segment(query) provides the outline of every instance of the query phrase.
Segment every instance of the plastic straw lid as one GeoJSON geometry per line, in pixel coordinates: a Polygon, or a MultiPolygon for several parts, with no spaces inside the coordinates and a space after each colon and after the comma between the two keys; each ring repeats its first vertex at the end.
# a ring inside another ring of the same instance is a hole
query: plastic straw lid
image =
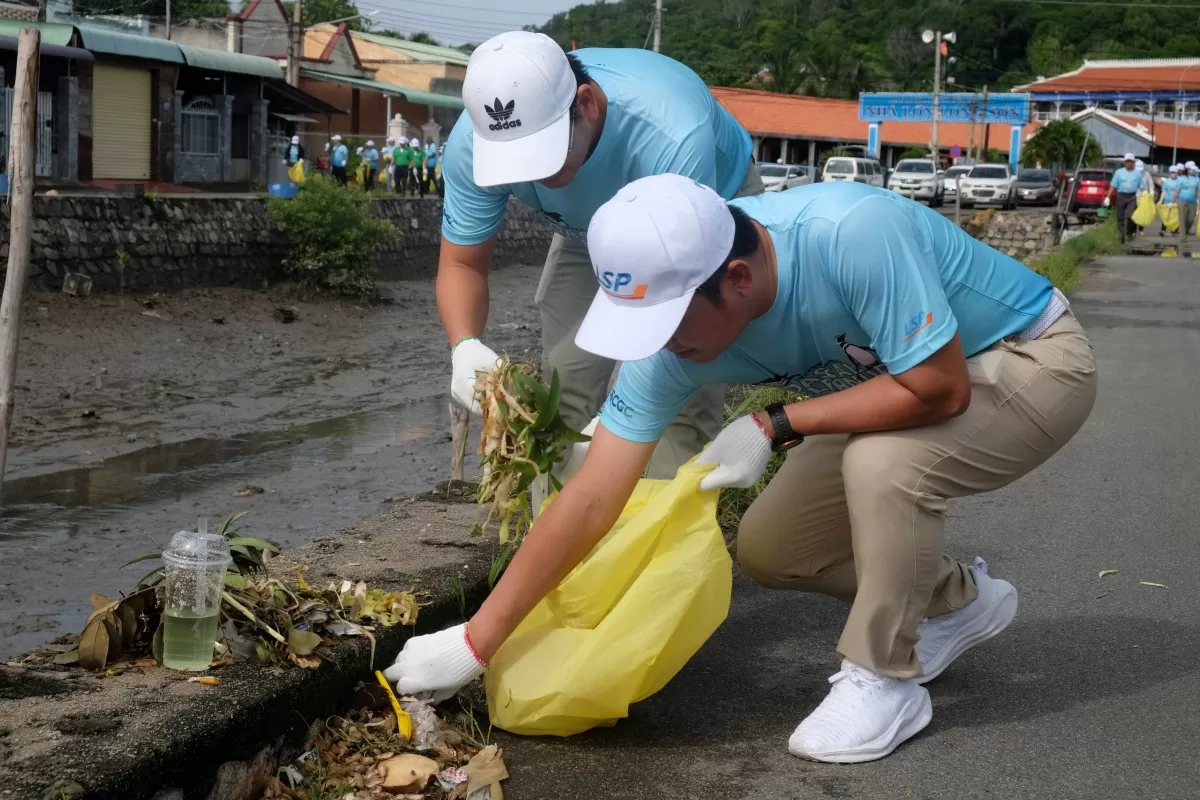
{"type": "Polygon", "coordinates": [[[191,568],[225,567],[232,563],[232,559],[226,538],[217,534],[200,533],[189,531],[180,531],[173,536],[168,546],[161,556],[163,562],[172,567],[191,568]]]}

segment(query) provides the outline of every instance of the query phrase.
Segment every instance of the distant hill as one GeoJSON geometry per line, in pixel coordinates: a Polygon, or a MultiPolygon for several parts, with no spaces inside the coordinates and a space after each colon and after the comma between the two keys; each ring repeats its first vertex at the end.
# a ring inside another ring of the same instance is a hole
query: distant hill
{"type": "MultiPolygon", "coordinates": [[[[933,47],[920,41],[923,29],[936,28],[957,33],[957,44],[949,46],[956,62],[947,68],[959,88],[1004,90],[1043,75],[1052,75],[1078,67],[1084,58],[1133,58],[1200,57],[1200,17],[1194,9],[1173,10],[1156,6],[1172,0],[1147,0],[1147,7],[1041,4],[1016,0],[995,3],[990,0],[666,0],[662,51],[694,68],[710,85],[749,86],[815,95],[852,98],[861,90],[930,90],[932,81],[933,47]]],[[[622,0],[582,5],[554,16],[541,30],[564,45],[638,47],[647,45],[654,0],[622,0]]]]}

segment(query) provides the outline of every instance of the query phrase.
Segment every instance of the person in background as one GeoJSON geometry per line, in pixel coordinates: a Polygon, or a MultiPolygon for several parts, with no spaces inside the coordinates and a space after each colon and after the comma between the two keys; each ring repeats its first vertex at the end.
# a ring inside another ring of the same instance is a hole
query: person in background
{"type": "MultiPolygon", "coordinates": [[[[1173,165],[1168,168],[1168,175],[1163,181],[1161,188],[1161,203],[1169,205],[1178,203],[1179,178],[1179,170],[1178,165],[1173,165]]],[[[1159,237],[1165,236],[1167,232],[1164,225],[1159,231],[1159,237]]]]}
{"type": "Polygon", "coordinates": [[[384,177],[383,181],[385,190],[390,193],[394,190],[394,158],[390,149],[385,149],[382,154],[381,159],[382,164],[381,169],[384,177]]]}
{"type": "Polygon", "coordinates": [[[291,139],[287,152],[285,162],[287,166],[291,167],[301,160],[305,158],[304,150],[300,143],[300,137],[294,134],[291,139]]]}
{"type": "Polygon", "coordinates": [[[1119,240],[1123,245],[1131,235],[1134,227],[1130,218],[1136,207],[1137,196],[1143,187],[1143,175],[1136,170],[1135,157],[1132,153],[1125,153],[1123,167],[1115,171],[1111,181],[1110,193],[1105,199],[1104,204],[1107,208],[1115,198],[1115,214],[1119,240]]]}
{"type": "Polygon", "coordinates": [[[412,153],[408,140],[400,136],[397,142],[396,147],[392,150],[396,167],[395,186],[395,191],[403,196],[406,192],[408,185],[411,166],[412,153]]]}
{"type": "Polygon", "coordinates": [[[437,194],[437,182],[438,162],[439,154],[436,145],[426,149],[426,169],[428,188],[433,193],[437,194]]]}
{"type": "Polygon", "coordinates": [[[347,173],[348,155],[348,147],[343,143],[341,135],[335,134],[332,138],[332,150],[330,158],[331,168],[334,179],[338,181],[341,185],[346,186],[348,179],[347,173]]]}
{"type": "Polygon", "coordinates": [[[367,166],[364,186],[367,191],[371,191],[374,187],[377,175],[377,171],[380,155],[378,150],[372,140],[368,140],[361,155],[367,166]]]}
{"type": "Polygon", "coordinates": [[[411,170],[415,191],[419,196],[423,197],[425,192],[425,175],[424,164],[426,155],[420,144],[418,139],[414,138],[409,142],[412,153],[411,158],[412,165],[411,170]]]}
{"type": "Polygon", "coordinates": [[[1179,188],[1177,194],[1181,240],[1181,248],[1187,245],[1190,235],[1194,232],[1197,221],[1197,191],[1200,186],[1200,173],[1195,162],[1189,160],[1185,166],[1185,170],[1179,178],[1179,188]]]}
{"type": "Polygon", "coordinates": [[[440,145],[437,152],[438,168],[435,176],[437,193],[440,198],[444,199],[445,195],[444,168],[444,145],[440,145]]]}
{"type": "Polygon", "coordinates": [[[1145,163],[1140,158],[1135,161],[1135,170],[1141,174],[1143,182],[1142,188],[1138,191],[1139,199],[1142,194],[1149,194],[1153,200],[1156,198],[1156,189],[1153,177],[1150,171],[1146,167],[1145,163]]]}

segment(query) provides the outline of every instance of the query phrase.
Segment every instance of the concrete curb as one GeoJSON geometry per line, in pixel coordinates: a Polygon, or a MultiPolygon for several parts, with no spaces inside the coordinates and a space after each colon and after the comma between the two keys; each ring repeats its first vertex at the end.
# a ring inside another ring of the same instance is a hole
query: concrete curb
{"type": "MultiPolygon", "coordinates": [[[[84,787],[86,800],[133,800],[158,797],[191,800],[250,800],[245,791],[253,773],[274,774],[275,764],[271,754],[301,742],[311,722],[346,710],[356,686],[371,679],[369,642],[354,637],[322,650],[323,664],[316,670],[289,669],[269,670],[256,663],[238,662],[217,672],[221,686],[168,699],[163,691],[147,691],[134,698],[106,691],[100,708],[88,716],[137,722],[99,735],[47,735],[54,742],[36,757],[13,761],[5,751],[4,714],[0,713],[0,799],[38,800],[58,780],[74,780],[84,787]]],[[[486,595],[491,552],[477,539],[460,552],[454,545],[454,562],[408,574],[396,572],[373,585],[391,589],[415,588],[424,604],[416,627],[378,630],[374,668],[386,667],[410,636],[437,630],[463,618],[459,587],[465,592],[467,608],[476,607],[486,595]]],[[[99,692],[101,680],[111,684],[124,678],[101,679],[78,671],[9,670],[0,674],[0,712],[5,698],[21,697],[45,707],[47,717],[60,713],[79,692],[99,692]]],[[[427,517],[419,513],[404,535],[429,546],[427,517]]],[[[405,503],[405,516],[424,510],[447,511],[435,501],[420,499],[405,503]]],[[[207,688],[184,683],[185,676],[172,674],[173,686],[207,688]]]]}

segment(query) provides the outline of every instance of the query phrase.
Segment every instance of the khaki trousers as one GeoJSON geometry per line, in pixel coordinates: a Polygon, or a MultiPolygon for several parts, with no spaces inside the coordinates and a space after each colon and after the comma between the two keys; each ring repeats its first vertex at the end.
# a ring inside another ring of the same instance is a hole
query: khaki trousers
{"type": "Polygon", "coordinates": [[[747,574],[765,587],[819,592],[853,604],[837,648],[840,655],[879,674],[910,679],[922,673],[914,651],[920,620],[962,608],[974,600],[978,591],[966,567],[942,553],[947,499],[998,489],[1030,472],[1063,446],[1079,430],[1093,408],[1098,380],[1089,339],[1069,311],[1037,340],[1007,339],[967,360],[973,386],[971,403],[965,414],[935,425],[900,431],[843,436],[815,436],[790,452],[779,472],[743,517],[738,536],[738,557],[747,574]]]}
{"type": "MultiPolygon", "coordinates": [[[[542,331],[542,368],[545,375],[557,369],[561,383],[560,411],[565,422],[579,431],[601,410],[608,392],[615,362],[582,350],[575,345],[575,335],[599,287],[584,243],[555,233],[545,264],[535,299],[541,313],[542,331]]],[[[712,385],[701,388],[670,425],[655,450],[646,474],[652,478],[673,478],[679,466],[696,454],[719,433],[723,425],[725,385],[712,385]]],[[[762,194],[764,188],[756,166],[751,164],[738,196],[762,194]]]]}

